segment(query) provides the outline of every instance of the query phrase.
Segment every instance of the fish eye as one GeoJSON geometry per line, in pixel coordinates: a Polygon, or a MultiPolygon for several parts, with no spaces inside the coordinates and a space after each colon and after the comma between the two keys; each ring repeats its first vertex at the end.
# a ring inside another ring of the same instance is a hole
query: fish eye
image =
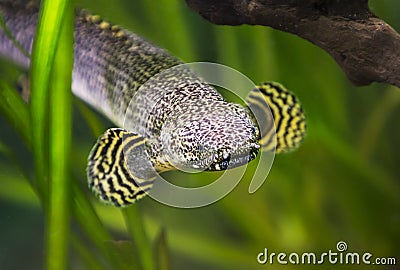
{"type": "Polygon", "coordinates": [[[212,168],[213,166],[215,170],[227,170],[231,160],[231,154],[225,152],[224,157],[223,159],[211,165],[212,168]]]}

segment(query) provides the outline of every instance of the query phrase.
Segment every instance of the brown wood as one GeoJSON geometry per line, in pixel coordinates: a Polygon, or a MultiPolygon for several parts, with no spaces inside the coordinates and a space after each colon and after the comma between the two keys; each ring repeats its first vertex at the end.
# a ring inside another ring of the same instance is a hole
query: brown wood
{"type": "Polygon", "coordinates": [[[332,56],[340,66],[350,80],[356,85],[367,85],[373,82],[381,82],[391,84],[400,87],[400,36],[392,27],[369,11],[367,0],[186,0],[188,5],[206,19],[215,24],[234,25],[244,24],[269,26],[276,29],[294,34],[307,40],[320,47],[332,56]]]}

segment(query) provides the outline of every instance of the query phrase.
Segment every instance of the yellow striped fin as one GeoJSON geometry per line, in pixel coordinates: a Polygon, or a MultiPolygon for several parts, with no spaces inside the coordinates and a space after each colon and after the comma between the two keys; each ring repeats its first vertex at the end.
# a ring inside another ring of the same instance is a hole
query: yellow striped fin
{"type": "Polygon", "coordinates": [[[294,94],[290,92],[283,86],[274,82],[268,82],[257,86],[257,88],[251,91],[246,100],[249,107],[252,111],[256,111],[257,115],[261,115],[263,118],[260,125],[261,139],[260,143],[264,151],[272,151],[276,146],[276,153],[279,153],[291,151],[297,148],[305,137],[306,131],[306,121],[302,106],[294,94]],[[276,130],[273,129],[272,123],[274,123],[276,130]]]}
{"type": "Polygon", "coordinates": [[[135,202],[146,195],[146,191],[150,189],[156,176],[145,148],[145,139],[139,135],[119,128],[113,128],[107,130],[98,140],[94,146],[89,156],[87,169],[88,183],[90,188],[100,199],[109,204],[116,206],[124,206],[135,202]]]}

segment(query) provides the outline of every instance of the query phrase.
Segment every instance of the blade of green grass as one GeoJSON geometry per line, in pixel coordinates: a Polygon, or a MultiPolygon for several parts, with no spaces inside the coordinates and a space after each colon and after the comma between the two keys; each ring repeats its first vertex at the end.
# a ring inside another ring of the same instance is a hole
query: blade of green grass
{"type": "Polygon", "coordinates": [[[48,175],[46,175],[46,168],[48,168],[48,159],[46,154],[47,144],[46,132],[48,119],[48,87],[50,79],[51,71],[59,38],[59,34],[61,29],[61,24],[66,10],[67,0],[55,0],[51,1],[45,0],[41,4],[35,39],[33,43],[32,55],[30,71],[31,100],[30,105],[32,128],[33,153],[35,158],[36,178],[37,184],[42,194],[48,194],[47,190],[46,181],[48,175]]]}
{"type": "MultiPolygon", "coordinates": [[[[31,145],[31,135],[30,130],[23,130],[25,126],[31,127],[30,121],[36,123],[33,132],[33,148],[36,165],[36,178],[41,184],[40,190],[45,190],[47,185],[45,178],[50,177],[49,200],[44,202],[44,207],[48,214],[47,237],[47,269],[65,269],[67,265],[67,256],[69,221],[67,174],[68,160],[68,152],[70,148],[70,132],[71,128],[70,109],[70,78],[72,63],[72,40],[63,40],[63,34],[58,46],[63,47],[55,53],[58,36],[60,29],[55,29],[57,24],[61,27],[61,15],[57,17],[52,16],[58,12],[65,13],[65,3],[56,4],[47,2],[43,3],[40,17],[44,22],[39,22],[37,37],[33,53],[31,77],[32,94],[31,98],[31,118],[29,119],[29,110],[16,91],[8,87],[6,92],[2,92],[5,97],[0,107],[5,108],[9,122],[15,122],[16,129],[21,131],[25,140],[31,145]],[[49,157],[46,149],[46,133],[48,127],[50,131],[49,140],[50,138],[49,157]],[[9,96],[21,103],[20,105],[8,104],[9,96]],[[71,60],[53,61],[53,57],[60,58],[68,58],[71,60]],[[14,112],[26,112],[26,117],[20,117],[14,112]],[[49,40],[51,32],[55,33],[56,38],[49,40]],[[50,20],[46,14],[46,10],[51,13],[50,20]],[[52,92],[48,93],[48,84],[52,92]],[[49,100],[51,105],[49,109],[47,108],[49,100]],[[58,68],[64,70],[57,73],[58,68]],[[51,121],[47,127],[47,120],[51,121]],[[24,109],[18,109],[21,105],[24,109]],[[51,67],[54,62],[55,67],[51,67]]],[[[102,225],[93,209],[83,194],[77,186],[74,190],[74,214],[89,237],[103,253],[107,253],[105,242],[112,238],[102,225]]],[[[145,261],[145,265],[153,264],[145,261]]]]}
{"type": "Polygon", "coordinates": [[[155,253],[157,256],[157,261],[156,259],[157,265],[157,270],[170,270],[171,268],[170,256],[167,243],[166,231],[163,227],[160,232],[156,238],[154,247],[155,249],[155,253]]]}
{"type": "Polygon", "coordinates": [[[5,34],[11,41],[14,45],[14,46],[18,48],[23,55],[29,58],[30,56],[29,52],[26,50],[25,49],[14,37],[7,26],[3,17],[1,13],[0,14],[0,26],[5,34]]]}
{"type": "MultiPolygon", "coordinates": [[[[254,261],[254,256],[249,251],[249,246],[240,244],[240,246],[228,241],[222,237],[220,238],[210,235],[200,235],[180,228],[168,227],[168,247],[174,254],[178,253],[189,257],[192,259],[225,267],[242,266],[254,261]]],[[[143,239],[140,243],[137,239],[144,238],[139,229],[132,226],[138,227],[138,222],[144,223],[150,235],[156,235],[160,228],[162,221],[148,218],[144,220],[142,216],[138,216],[141,220],[135,217],[139,213],[133,206],[122,210],[126,220],[127,219],[125,211],[134,209],[135,213],[128,213],[131,215],[129,223],[125,221],[125,227],[123,221],[116,219],[114,213],[114,209],[100,208],[103,210],[99,212],[100,218],[104,221],[106,226],[111,227],[115,230],[122,233],[126,231],[127,225],[129,230],[139,230],[134,234],[139,236],[133,239],[134,245],[139,245],[138,247],[143,253],[143,248],[147,247],[141,243],[146,243],[143,239]]],[[[133,238],[132,233],[130,233],[133,238]]]]}
{"type": "Polygon", "coordinates": [[[125,221],[126,226],[129,233],[134,243],[139,251],[139,256],[141,260],[142,268],[145,270],[155,270],[154,257],[152,247],[147,236],[141,216],[137,205],[133,206],[122,210],[125,221]]]}
{"type": "MultiPolygon", "coordinates": [[[[168,227],[168,246],[174,253],[178,253],[203,262],[219,264],[217,266],[231,267],[236,265],[242,266],[254,261],[254,256],[248,252],[248,246],[244,245],[239,246],[226,240],[222,237],[220,238],[208,235],[201,235],[182,230],[179,228],[168,227]]],[[[159,226],[161,221],[152,219],[147,219],[140,221],[145,223],[149,232],[153,232],[153,236],[160,229],[159,226]]],[[[115,219],[104,219],[104,221],[108,226],[112,227],[116,230],[121,232],[125,231],[123,223],[115,219]]],[[[132,229],[132,226],[139,226],[133,223],[137,219],[132,216],[130,223],[127,223],[128,229],[132,229]]],[[[134,206],[123,210],[123,211],[134,209],[134,206]]],[[[107,211],[103,211],[100,215],[107,215],[107,211]]],[[[145,246],[141,245],[138,247],[142,250],[145,246]]],[[[130,215],[135,215],[138,213],[130,213],[130,215]]],[[[138,240],[134,239],[134,243],[136,244],[138,240]]],[[[137,232],[138,235],[141,232],[137,232]]],[[[139,216],[139,218],[144,218],[139,216]]],[[[139,236],[140,238],[144,236],[139,236]]]]}
{"type": "Polygon", "coordinates": [[[229,26],[215,26],[214,29],[216,34],[215,36],[217,41],[218,55],[218,62],[227,65],[232,68],[239,70],[242,63],[240,55],[240,49],[238,45],[237,29],[229,26]]]}
{"type": "Polygon", "coordinates": [[[49,204],[47,241],[47,269],[67,269],[67,260],[69,232],[69,216],[70,212],[69,207],[69,190],[70,186],[69,175],[69,171],[71,140],[71,128],[72,124],[71,115],[71,102],[72,98],[71,87],[71,78],[73,62],[73,32],[74,14],[72,6],[67,5],[59,41],[57,47],[50,86],[52,90],[50,94],[51,105],[49,109],[50,117],[50,143],[49,174],[50,178],[49,187],[49,204]]]}
{"type": "MultiPolygon", "coordinates": [[[[16,204],[30,207],[35,208],[40,206],[40,202],[37,195],[28,181],[26,181],[25,177],[21,175],[19,169],[15,174],[6,172],[1,167],[0,169],[1,173],[0,178],[1,179],[0,184],[0,197],[2,201],[8,201],[16,204]]],[[[0,149],[0,153],[3,152],[3,149],[0,149]]],[[[2,147],[0,142],[0,148],[2,147]]]]}
{"type": "Polygon", "coordinates": [[[86,244],[83,244],[81,240],[77,235],[73,234],[71,234],[71,243],[74,249],[76,250],[77,254],[81,259],[84,263],[86,267],[86,269],[99,270],[103,270],[107,269],[107,268],[103,266],[100,262],[94,255],[92,251],[88,248],[86,244]]]}
{"type": "MultiPolygon", "coordinates": [[[[11,126],[20,134],[28,148],[32,148],[31,143],[30,122],[28,105],[24,102],[18,92],[6,83],[0,81],[0,112],[11,126]]],[[[77,184],[74,184],[73,193],[74,202],[73,207],[75,217],[89,238],[105,257],[108,253],[104,246],[105,241],[112,240],[111,236],[104,227],[86,196],[80,189],[77,184]]],[[[0,193],[1,197],[15,201],[19,200],[22,202],[26,201],[27,203],[35,200],[29,196],[26,196],[27,188],[21,189],[16,187],[24,186],[22,183],[10,180],[3,175],[1,184],[2,188],[0,193]]],[[[0,142],[0,153],[3,153],[11,162],[15,164],[19,172],[23,175],[26,180],[31,180],[27,173],[16,158],[13,150],[0,142]]],[[[37,188],[32,186],[32,182],[28,182],[32,191],[37,194],[37,188]]]]}
{"type": "Polygon", "coordinates": [[[127,241],[121,240],[117,241],[113,240],[114,241],[109,241],[105,243],[108,250],[108,254],[113,264],[113,269],[128,270],[143,269],[143,267],[140,267],[140,259],[139,261],[136,255],[135,257],[137,249],[131,241],[127,241]]]}
{"type": "Polygon", "coordinates": [[[110,234],[104,227],[92,206],[85,195],[81,190],[77,184],[74,184],[72,188],[73,189],[74,207],[74,215],[81,226],[92,242],[101,250],[106,253],[104,246],[104,242],[108,241],[112,239],[110,234]]]}
{"type": "Polygon", "coordinates": [[[368,118],[367,118],[363,127],[360,132],[359,148],[362,154],[368,159],[372,154],[377,146],[377,142],[380,137],[379,135],[383,132],[384,128],[394,111],[399,107],[400,103],[400,94],[398,90],[393,86],[389,86],[387,90],[383,93],[381,99],[377,100],[376,104],[374,104],[374,108],[372,108],[368,118]]]}
{"type": "Polygon", "coordinates": [[[6,118],[9,123],[18,133],[24,140],[29,148],[30,147],[31,141],[31,128],[29,114],[29,110],[27,104],[23,100],[21,96],[12,88],[7,84],[0,81],[0,113],[6,118]]]}
{"type": "Polygon", "coordinates": [[[383,168],[377,164],[373,164],[358,152],[356,148],[340,138],[328,127],[320,123],[319,125],[314,127],[315,131],[313,132],[317,133],[320,140],[329,150],[337,156],[338,160],[345,164],[355,172],[363,176],[367,182],[369,184],[378,192],[385,195],[386,197],[394,202],[398,199],[398,195],[400,192],[399,186],[397,185],[396,178],[383,168]]]}
{"type": "Polygon", "coordinates": [[[161,27],[169,32],[170,38],[165,40],[165,46],[173,50],[181,58],[188,62],[196,60],[196,53],[193,44],[193,40],[188,23],[186,22],[183,10],[182,1],[172,0],[174,1],[166,0],[159,0],[157,6],[154,5],[154,1],[148,1],[143,1],[145,6],[146,12],[150,18],[154,27],[161,27]],[[163,21],[163,25],[160,25],[159,21],[163,21]]]}
{"type": "Polygon", "coordinates": [[[82,101],[78,99],[76,99],[74,104],[78,107],[78,109],[85,120],[90,130],[94,137],[98,137],[104,132],[105,128],[104,126],[99,119],[95,114],[92,109],[91,109],[82,101]]]}

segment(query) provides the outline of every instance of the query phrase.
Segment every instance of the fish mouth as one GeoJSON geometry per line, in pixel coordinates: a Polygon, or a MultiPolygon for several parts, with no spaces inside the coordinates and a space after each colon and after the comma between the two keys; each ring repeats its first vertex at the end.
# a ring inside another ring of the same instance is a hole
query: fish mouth
{"type": "Polygon", "coordinates": [[[206,171],[220,171],[230,169],[244,165],[255,159],[260,149],[260,144],[255,143],[247,150],[241,151],[237,153],[224,152],[221,154],[216,154],[214,160],[216,160],[207,167],[206,171]]]}

